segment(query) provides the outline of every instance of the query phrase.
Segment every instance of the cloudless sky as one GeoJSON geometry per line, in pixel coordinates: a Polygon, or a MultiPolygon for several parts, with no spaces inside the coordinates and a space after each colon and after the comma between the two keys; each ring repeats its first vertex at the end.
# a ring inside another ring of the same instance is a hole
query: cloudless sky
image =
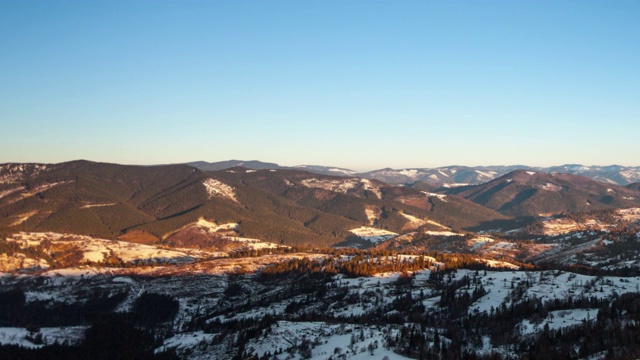
{"type": "Polygon", "coordinates": [[[317,164],[357,169],[514,164],[544,166],[568,163],[640,165],[640,2],[634,1],[246,1],[57,1],[0,0],[0,162],[59,162],[77,159],[134,164],[149,164],[237,159],[270,161],[284,165],[317,164]]]}

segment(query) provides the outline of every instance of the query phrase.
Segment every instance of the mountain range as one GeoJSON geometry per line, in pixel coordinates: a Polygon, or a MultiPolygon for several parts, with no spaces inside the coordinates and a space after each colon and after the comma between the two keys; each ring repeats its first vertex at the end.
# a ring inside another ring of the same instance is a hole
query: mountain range
{"type": "Polygon", "coordinates": [[[477,185],[497,178],[515,170],[525,170],[552,174],[557,173],[563,173],[584,176],[602,182],[626,186],[633,183],[640,182],[640,167],[629,167],[617,165],[603,166],[587,166],[575,164],[547,167],[534,167],[523,165],[497,166],[478,166],[474,167],[462,166],[449,166],[434,168],[418,168],[396,169],[387,168],[365,172],[359,172],[338,167],[302,165],[293,167],[286,167],[275,164],[258,161],[231,160],[211,163],[202,161],[187,163],[204,171],[215,170],[221,170],[237,166],[241,166],[252,169],[300,169],[325,175],[344,176],[356,176],[369,179],[374,179],[393,184],[403,184],[421,182],[443,186],[477,185]]]}
{"type": "Polygon", "coordinates": [[[363,227],[374,227],[397,233],[422,227],[449,228],[469,228],[509,218],[493,210],[454,195],[431,194],[409,187],[390,185],[374,180],[327,176],[299,170],[255,170],[238,167],[225,170],[206,172],[187,165],[131,166],[78,161],[59,164],[0,164],[0,232],[9,233],[25,231],[68,233],[145,243],[177,246],[218,247],[221,240],[240,238],[258,239],[278,244],[327,246],[341,242],[353,235],[351,230],[363,227]]]}
{"type": "MultiPolygon", "coordinates": [[[[235,167],[212,171],[204,171],[188,165],[135,166],[78,161],[58,164],[0,164],[0,233],[14,233],[19,231],[68,233],[156,245],[227,250],[240,242],[257,240],[286,245],[330,246],[363,237],[362,233],[382,231],[386,234],[402,234],[413,231],[450,231],[509,230],[541,217],[574,212],[640,206],[640,194],[637,184],[625,187],[601,182],[577,175],[516,170],[482,184],[446,188],[419,182],[409,185],[390,184],[377,180],[354,176],[335,176],[318,174],[319,167],[281,169],[273,164],[249,162],[243,164],[265,167],[259,170],[235,167]]],[[[235,165],[230,162],[212,168],[235,165]]]]}

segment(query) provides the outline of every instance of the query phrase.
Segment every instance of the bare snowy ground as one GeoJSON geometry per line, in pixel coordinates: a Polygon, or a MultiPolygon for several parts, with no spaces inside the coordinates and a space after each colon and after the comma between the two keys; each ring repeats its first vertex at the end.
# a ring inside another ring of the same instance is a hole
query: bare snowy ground
{"type": "Polygon", "coordinates": [[[364,240],[371,242],[372,244],[376,244],[385,241],[399,235],[396,233],[385,230],[368,227],[361,227],[354,229],[350,230],[350,232],[364,240]]]}

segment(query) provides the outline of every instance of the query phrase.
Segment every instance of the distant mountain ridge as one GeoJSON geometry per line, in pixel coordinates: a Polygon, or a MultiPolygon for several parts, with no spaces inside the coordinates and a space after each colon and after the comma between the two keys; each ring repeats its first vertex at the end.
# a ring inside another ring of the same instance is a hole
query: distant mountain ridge
{"type": "Polygon", "coordinates": [[[523,165],[493,166],[449,166],[434,168],[417,168],[395,169],[388,168],[364,172],[358,172],[348,169],[338,167],[311,165],[301,165],[293,167],[287,167],[272,163],[267,163],[259,161],[249,161],[232,160],[210,163],[200,161],[186,164],[205,171],[222,170],[236,166],[240,166],[252,169],[300,169],[324,175],[343,176],[354,176],[377,180],[392,184],[408,184],[418,182],[422,182],[446,187],[483,184],[515,170],[527,170],[544,173],[564,173],[583,176],[602,182],[624,186],[640,181],[640,166],[630,167],[617,165],[601,166],[587,166],[576,164],[570,164],[548,167],[534,167],[523,165]]]}
{"type": "Polygon", "coordinates": [[[213,171],[224,170],[236,167],[241,167],[256,170],[274,169],[283,170],[287,169],[296,170],[302,170],[324,175],[337,176],[357,176],[357,172],[349,169],[328,166],[312,165],[302,165],[290,167],[279,165],[275,163],[264,162],[256,160],[245,161],[241,160],[227,160],[229,161],[211,162],[199,161],[187,163],[186,164],[197,168],[204,171],[213,171]]]}
{"type": "Polygon", "coordinates": [[[214,171],[223,170],[235,167],[244,167],[250,169],[258,170],[267,169],[280,169],[284,168],[277,164],[258,161],[256,160],[245,161],[239,160],[230,160],[226,161],[214,162],[213,163],[202,161],[191,162],[186,164],[197,168],[204,171],[214,171]]]}
{"type": "Polygon", "coordinates": [[[457,195],[510,216],[550,216],[562,213],[585,212],[599,209],[636,207],[640,205],[640,191],[612,184],[606,184],[587,177],[577,175],[560,173],[545,173],[521,170],[516,170],[484,184],[451,188],[445,193],[457,195]]]}

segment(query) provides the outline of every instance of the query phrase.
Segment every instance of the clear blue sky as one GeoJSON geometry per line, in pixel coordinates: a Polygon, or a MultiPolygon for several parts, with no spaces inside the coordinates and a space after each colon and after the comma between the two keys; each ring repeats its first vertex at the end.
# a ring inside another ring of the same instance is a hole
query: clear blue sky
{"type": "Polygon", "coordinates": [[[321,164],[357,169],[512,164],[540,166],[567,163],[640,165],[640,1],[178,1],[56,1],[4,0],[0,2],[0,162],[57,162],[79,159],[134,164],[172,163],[199,160],[256,159],[288,165],[321,164]]]}

